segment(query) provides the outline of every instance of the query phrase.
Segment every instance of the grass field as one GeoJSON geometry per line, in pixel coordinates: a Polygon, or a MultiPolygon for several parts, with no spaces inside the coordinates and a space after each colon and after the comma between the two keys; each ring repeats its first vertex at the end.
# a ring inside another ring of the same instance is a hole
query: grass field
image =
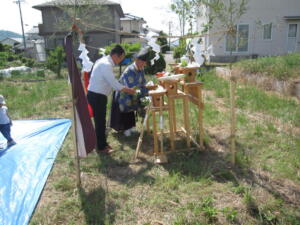
{"type": "MultiPolygon", "coordinates": [[[[113,131],[109,134],[109,142],[118,151],[110,156],[100,156],[94,152],[81,161],[82,181],[82,190],[76,189],[76,175],[74,161],[74,149],[71,133],[67,136],[53,168],[31,221],[30,225],[79,224],[155,225],[246,224],[263,224],[300,225],[300,107],[296,100],[281,98],[262,91],[253,86],[237,85],[237,165],[231,165],[228,156],[229,148],[230,126],[229,83],[210,72],[201,75],[198,79],[204,82],[204,105],[205,149],[190,151],[168,155],[169,164],[155,165],[151,153],[153,146],[151,135],[146,135],[142,147],[141,158],[137,161],[133,160],[138,134],[128,138],[113,131]]],[[[60,118],[71,118],[71,104],[67,79],[21,77],[1,80],[0,85],[1,94],[7,96],[7,103],[13,119],[60,118]]],[[[190,112],[193,129],[196,121],[196,109],[191,105],[190,112]]],[[[176,143],[177,149],[187,150],[183,139],[177,138],[176,143]]],[[[181,112],[181,104],[177,103],[177,112],[181,112]]]]}
{"type": "Polygon", "coordinates": [[[242,69],[244,72],[249,73],[258,73],[281,80],[286,80],[295,78],[299,78],[300,60],[300,54],[298,53],[293,53],[285,56],[269,57],[260,57],[256,59],[254,59],[244,60],[234,64],[234,66],[242,69]]]}

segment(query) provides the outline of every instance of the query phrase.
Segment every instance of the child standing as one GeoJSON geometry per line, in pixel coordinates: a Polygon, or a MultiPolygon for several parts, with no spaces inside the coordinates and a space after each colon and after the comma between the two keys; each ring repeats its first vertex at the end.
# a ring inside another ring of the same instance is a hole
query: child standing
{"type": "Polygon", "coordinates": [[[11,131],[10,127],[12,126],[12,122],[7,112],[8,108],[4,105],[6,105],[4,97],[1,94],[0,97],[0,131],[2,134],[7,140],[7,147],[9,147],[16,144],[16,143],[11,137],[11,131]]]}

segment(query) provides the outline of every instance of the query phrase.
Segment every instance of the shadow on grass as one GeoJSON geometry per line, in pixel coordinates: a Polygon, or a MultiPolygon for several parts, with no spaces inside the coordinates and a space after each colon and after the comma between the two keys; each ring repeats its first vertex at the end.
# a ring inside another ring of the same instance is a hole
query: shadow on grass
{"type": "Polygon", "coordinates": [[[96,225],[113,224],[113,223],[115,219],[115,206],[112,202],[108,202],[107,203],[105,190],[100,187],[98,188],[93,190],[87,193],[81,188],[79,192],[80,195],[81,205],[85,215],[86,224],[91,225],[96,225]]]}
{"type": "Polygon", "coordinates": [[[117,152],[112,155],[107,155],[99,153],[99,159],[98,168],[100,172],[104,174],[108,178],[118,182],[122,184],[130,185],[134,185],[138,183],[146,183],[150,184],[154,182],[154,178],[146,173],[153,168],[154,164],[146,160],[141,159],[140,161],[131,163],[127,160],[125,156],[123,156],[121,151],[117,152]]]}

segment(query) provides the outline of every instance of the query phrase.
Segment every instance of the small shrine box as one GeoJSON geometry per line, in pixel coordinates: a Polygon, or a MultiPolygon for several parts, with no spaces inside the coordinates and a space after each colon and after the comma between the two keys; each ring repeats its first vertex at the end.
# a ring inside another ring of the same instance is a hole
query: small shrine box
{"type": "Polygon", "coordinates": [[[178,80],[173,80],[169,79],[171,80],[164,80],[162,81],[164,89],[165,87],[167,94],[168,95],[175,95],[179,92],[177,92],[178,88],[178,80]]]}
{"type": "Polygon", "coordinates": [[[149,96],[151,96],[152,100],[152,106],[155,107],[160,107],[161,104],[163,106],[164,105],[164,101],[163,96],[165,95],[166,91],[164,90],[162,91],[149,91],[149,96]],[[162,103],[159,102],[162,100],[162,103]]]}
{"type": "Polygon", "coordinates": [[[184,80],[186,83],[195,82],[196,78],[197,71],[198,67],[176,67],[175,69],[175,73],[177,74],[179,73],[183,73],[187,75],[185,77],[184,80]]]}

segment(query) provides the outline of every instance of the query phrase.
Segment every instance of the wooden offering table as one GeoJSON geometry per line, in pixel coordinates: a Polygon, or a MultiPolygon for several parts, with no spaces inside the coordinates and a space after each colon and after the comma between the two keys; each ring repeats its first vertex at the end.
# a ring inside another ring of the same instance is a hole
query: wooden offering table
{"type": "MultiPolygon", "coordinates": [[[[154,146],[153,152],[156,157],[161,157],[160,159],[164,158],[166,153],[174,152],[175,148],[175,137],[178,132],[183,132],[186,138],[188,148],[191,148],[191,141],[197,148],[202,149],[204,146],[203,111],[204,106],[202,96],[202,90],[203,82],[195,81],[197,68],[185,68],[180,71],[185,74],[179,74],[158,78],[160,85],[158,89],[154,90],[149,90],[149,96],[151,96],[151,104],[149,107],[149,113],[152,117],[152,126],[154,146]],[[190,103],[194,104],[198,109],[198,113],[197,117],[199,133],[199,141],[197,142],[197,138],[193,138],[190,122],[190,116],[189,105],[190,103]],[[177,131],[176,109],[175,105],[178,99],[183,101],[183,127],[177,131]],[[170,144],[171,151],[164,151],[163,142],[163,134],[169,134],[170,144]],[[164,132],[163,112],[167,112],[168,116],[169,128],[169,132],[164,132]],[[158,130],[156,116],[159,115],[159,128],[158,130]]],[[[147,124],[146,124],[148,132],[150,132],[150,126],[149,117],[147,117],[147,124]]],[[[139,149],[137,147],[136,156],[137,157],[139,149]]],[[[166,158],[160,161],[166,162],[166,158]]]]}

